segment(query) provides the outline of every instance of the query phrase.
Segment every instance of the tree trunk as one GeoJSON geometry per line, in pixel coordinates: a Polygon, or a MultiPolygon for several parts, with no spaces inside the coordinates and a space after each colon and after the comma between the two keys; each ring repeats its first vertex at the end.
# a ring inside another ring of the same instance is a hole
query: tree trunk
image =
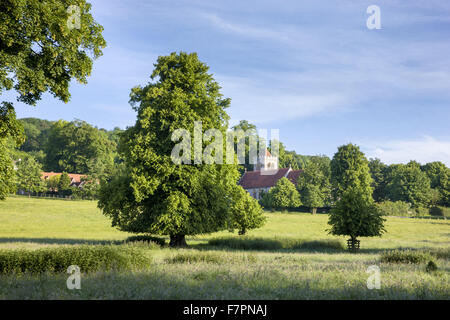
{"type": "Polygon", "coordinates": [[[312,210],[312,214],[315,215],[317,211],[317,208],[313,208],[312,210]]]}
{"type": "Polygon", "coordinates": [[[359,241],[358,241],[356,237],[354,237],[350,236],[352,237],[348,240],[347,241],[348,248],[350,252],[355,252],[359,251],[360,247],[359,241]]]}
{"type": "Polygon", "coordinates": [[[170,241],[169,246],[172,247],[187,247],[187,244],[185,239],[185,235],[170,235],[170,241]]]}

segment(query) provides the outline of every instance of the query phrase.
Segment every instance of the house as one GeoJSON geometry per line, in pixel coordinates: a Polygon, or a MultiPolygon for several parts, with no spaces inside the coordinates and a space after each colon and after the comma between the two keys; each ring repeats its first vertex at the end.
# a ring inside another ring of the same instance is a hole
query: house
{"type": "Polygon", "coordinates": [[[254,167],[254,171],[246,171],[239,181],[239,183],[244,189],[250,193],[250,195],[256,199],[260,199],[262,194],[268,192],[271,188],[275,186],[279,179],[285,177],[295,184],[296,184],[302,170],[293,170],[290,168],[286,168],[278,169],[278,158],[274,156],[273,157],[268,150],[256,160],[254,167]]]}
{"type": "MultiPolygon", "coordinates": [[[[68,175],[71,180],[71,182],[70,186],[73,186],[81,188],[85,183],[85,181],[83,181],[83,178],[87,176],[85,175],[68,173],[68,175]]],[[[46,180],[53,176],[57,176],[62,175],[62,173],[48,172],[42,172],[42,179],[45,180],[46,180]]]]}

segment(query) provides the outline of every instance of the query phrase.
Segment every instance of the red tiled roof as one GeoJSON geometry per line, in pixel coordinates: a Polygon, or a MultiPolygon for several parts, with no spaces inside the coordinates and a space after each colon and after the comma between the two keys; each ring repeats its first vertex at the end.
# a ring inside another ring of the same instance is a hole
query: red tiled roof
{"type": "MultiPolygon", "coordinates": [[[[261,174],[261,171],[249,171],[245,172],[239,183],[244,189],[260,188],[273,187],[278,181],[280,179],[285,176],[289,169],[290,168],[285,168],[281,169],[278,169],[276,173],[272,175],[265,174],[261,174]]],[[[296,184],[299,176],[302,170],[292,170],[288,173],[287,177],[292,183],[296,184]]]]}
{"type": "MultiPolygon", "coordinates": [[[[85,175],[79,174],[74,174],[68,173],[69,178],[75,183],[80,183],[82,178],[86,176],[85,175]]],[[[47,179],[53,176],[58,175],[62,175],[62,173],[48,172],[42,172],[42,179],[46,180],[47,179]]]]}

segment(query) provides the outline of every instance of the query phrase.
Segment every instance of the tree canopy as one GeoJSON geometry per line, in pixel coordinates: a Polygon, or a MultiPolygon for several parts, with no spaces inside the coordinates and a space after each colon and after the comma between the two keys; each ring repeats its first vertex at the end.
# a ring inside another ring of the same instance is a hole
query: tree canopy
{"type": "MultiPolygon", "coordinates": [[[[222,96],[219,85],[208,72],[208,67],[198,59],[197,55],[181,52],[159,57],[151,77],[154,81],[143,87],[133,87],[130,101],[137,114],[136,124],[125,131],[121,136],[119,149],[125,161],[125,168],[107,184],[103,184],[100,194],[99,206],[107,216],[112,217],[112,224],[125,231],[142,232],[170,235],[172,246],[185,245],[185,236],[212,232],[228,228],[237,193],[239,173],[236,165],[195,163],[195,154],[190,153],[191,164],[175,164],[171,156],[175,144],[172,140],[173,131],[184,128],[192,137],[194,133],[194,122],[202,121],[202,134],[209,129],[217,129],[225,136],[228,125],[228,116],[225,109],[229,106],[231,100],[222,96]]],[[[203,150],[208,141],[201,139],[203,150]]]]}
{"type": "Polygon", "coordinates": [[[326,165],[321,167],[321,163],[313,160],[307,163],[306,167],[300,175],[297,185],[303,204],[311,208],[314,215],[318,207],[322,207],[330,203],[331,191],[329,169],[326,165]]]}
{"type": "Polygon", "coordinates": [[[85,174],[90,173],[101,175],[105,172],[111,172],[113,168],[116,151],[115,143],[108,139],[107,134],[83,121],[78,121],[69,122],[61,120],[54,123],[50,129],[45,147],[45,169],[49,171],[60,172],[65,171],[65,172],[85,174]]]}
{"type": "Polygon", "coordinates": [[[91,5],[84,0],[48,0],[44,2],[32,0],[3,0],[0,5],[0,18],[2,22],[0,26],[0,91],[14,89],[18,94],[18,100],[33,105],[41,98],[42,93],[48,91],[66,103],[70,99],[69,86],[70,80],[75,79],[81,83],[86,83],[92,69],[92,59],[99,57],[102,53],[101,49],[105,47],[106,43],[102,36],[103,27],[96,22],[90,13],[91,5]],[[77,25],[69,24],[74,18],[78,21],[77,25]],[[73,11],[69,10],[71,5],[75,6],[73,11]]]}
{"type": "Polygon", "coordinates": [[[330,213],[328,224],[331,225],[330,233],[334,235],[350,235],[351,249],[355,249],[356,245],[357,237],[365,237],[380,236],[384,231],[383,224],[384,220],[376,207],[372,196],[373,190],[371,186],[372,180],[369,170],[368,161],[358,147],[352,144],[348,144],[338,148],[338,152],[334,156],[331,162],[332,174],[332,179],[336,193],[336,202],[330,213]]]}
{"type": "Polygon", "coordinates": [[[301,204],[300,196],[294,184],[286,178],[284,177],[279,179],[274,187],[270,189],[268,193],[263,195],[262,203],[272,208],[284,209],[291,208],[299,207],[302,203],[301,204]]]}

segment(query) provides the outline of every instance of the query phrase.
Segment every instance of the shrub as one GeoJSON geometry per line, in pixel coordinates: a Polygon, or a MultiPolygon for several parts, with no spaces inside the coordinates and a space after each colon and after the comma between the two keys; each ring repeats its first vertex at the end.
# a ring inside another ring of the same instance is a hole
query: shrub
{"type": "Polygon", "coordinates": [[[426,216],[430,214],[430,212],[428,208],[420,207],[416,207],[415,209],[414,207],[415,215],[419,217],[426,216]]]}
{"type": "Polygon", "coordinates": [[[153,236],[149,235],[139,235],[135,236],[131,236],[129,237],[124,241],[129,242],[139,242],[154,243],[160,246],[164,246],[165,244],[165,239],[163,238],[153,236]]]}
{"type": "Polygon", "coordinates": [[[430,260],[427,265],[426,267],[426,271],[428,272],[432,272],[437,270],[438,268],[435,262],[430,260]]]}
{"type": "Polygon", "coordinates": [[[435,206],[430,209],[430,215],[435,216],[446,217],[450,217],[450,208],[438,206],[435,206]]]}
{"type": "Polygon", "coordinates": [[[22,249],[14,250],[0,250],[0,274],[15,273],[26,273],[65,272],[70,265],[76,265],[80,267],[81,272],[86,272],[115,269],[118,270],[125,270],[148,265],[150,260],[139,248],[128,246],[94,246],[84,245],[79,246],[52,248],[46,248],[35,250],[26,250],[22,249]]]}
{"type": "Polygon", "coordinates": [[[433,249],[430,249],[428,252],[433,256],[439,259],[443,259],[450,260],[450,248],[437,248],[433,249]]]}
{"type": "Polygon", "coordinates": [[[388,263],[402,263],[419,264],[428,261],[432,260],[430,253],[421,251],[403,250],[391,250],[393,251],[384,252],[381,256],[381,262],[388,263]]]}
{"type": "Polygon", "coordinates": [[[410,206],[408,203],[401,201],[394,201],[396,202],[389,201],[385,201],[377,204],[378,210],[383,214],[381,215],[390,216],[407,216],[411,214],[409,212],[410,206]]]}

